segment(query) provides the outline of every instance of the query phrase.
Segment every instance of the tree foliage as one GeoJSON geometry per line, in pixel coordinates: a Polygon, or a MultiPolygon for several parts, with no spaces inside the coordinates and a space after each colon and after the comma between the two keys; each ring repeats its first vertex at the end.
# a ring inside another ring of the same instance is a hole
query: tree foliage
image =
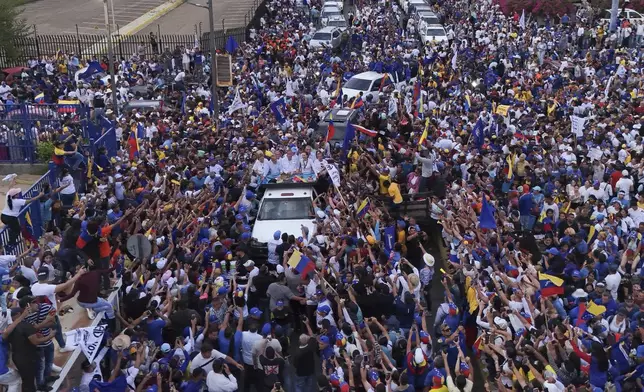
{"type": "Polygon", "coordinates": [[[565,13],[569,15],[574,14],[574,6],[571,0],[504,0],[506,1],[500,2],[502,9],[506,14],[512,14],[516,11],[520,15],[524,9],[527,14],[532,14],[538,16],[563,16],[565,13]]]}
{"type": "Polygon", "coordinates": [[[21,7],[23,0],[0,0],[0,52],[9,59],[16,59],[20,54],[20,48],[16,41],[29,35],[30,29],[27,25],[25,20],[21,15],[22,10],[21,7]]]}

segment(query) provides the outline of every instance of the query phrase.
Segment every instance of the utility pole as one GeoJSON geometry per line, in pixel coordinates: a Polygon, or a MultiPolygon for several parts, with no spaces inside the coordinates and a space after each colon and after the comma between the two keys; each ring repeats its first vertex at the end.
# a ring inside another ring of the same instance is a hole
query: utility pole
{"type": "Polygon", "coordinates": [[[211,56],[211,98],[213,101],[213,112],[214,120],[217,121],[219,114],[219,105],[217,91],[217,84],[216,82],[217,78],[216,51],[214,38],[214,19],[213,0],[208,0],[209,23],[210,27],[209,40],[211,56]]]}
{"type": "Polygon", "coordinates": [[[611,13],[610,25],[609,30],[612,32],[616,31],[617,27],[617,19],[619,11],[619,0],[612,0],[611,13]]]}
{"type": "Polygon", "coordinates": [[[114,68],[114,54],[112,44],[112,30],[109,21],[108,4],[108,0],[103,0],[104,10],[105,25],[107,30],[108,35],[107,39],[108,45],[108,59],[109,69],[111,81],[112,99],[113,109],[115,116],[118,116],[118,105],[116,89],[116,80],[114,68]]]}

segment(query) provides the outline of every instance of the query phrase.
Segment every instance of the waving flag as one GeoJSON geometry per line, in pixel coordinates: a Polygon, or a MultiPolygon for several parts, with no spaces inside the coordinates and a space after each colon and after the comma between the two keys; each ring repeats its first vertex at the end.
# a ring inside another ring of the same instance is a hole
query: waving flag
{"type": "Polygon", "coordinates": [[[34,229],[29,211],[27,211],[25,215],[25,222],[23,226],[22,227],[22,233],[24,238],[28,241],[34,244],[38,244],[34,234],[34,229]]]}
{"type": "Polygon", "coordinates": [[[81,73],[78,76],[79,79],[85,80],[89,79],[92,75],[100,73],[103,73],[104,71],[98,61],[90,61],[88,64],[87,68],[81,73]]]}
{"type": "Polygon", "coordinates": [[[395,237],[396,233],[395,229],[395,225],[391,225],[393,226],[386,227],[384,230],[384,247],[385,253],[389,254],[393,249],[395,242],[396,242],[395,237]]]}
{"type": "Polygon", "coordinates": [[[484,142],[484,124],[480,116],[472,130],[472,134],[473,140],[477,148],[481,148],[484,142]]]}
{"type": "Polygon", "coordinates": [[[430,122],[429,118],[427,118],[425,122],[425,127],[423,132],[419,140],[418,146],[422,145],[427,138],[428,136],[428,130],[430,122]]]}
{"type": "Polygon", "coordinates": [[[326,140],[327,142],[331,140],[334,137],[335,133],[335,129],[333,121],[331,116],[328,126],[328,128],[326,140]]]}
{"type": "Polygon", "coordinates": [[[281,124],[283,124],[286,120],[285,116],[286,110],[286,102],[284,97],[282,97],[271,104],[270,107],[277,121],[281,124]]]}
{"type": "Polygon", "coordinates": [[[80,108],[80,101],[78,100],[58,100],[58,113],[65,113],[72,114],[76,112],[76,110],[80,108]]]}
{"type": "Polygon", "coordinates": [[[525,11],[523,8],[522,13],[522,14],[519,21],[519,26],[522,28],[520,29],[525,29],[526,27],[525,11]]]}
{"type": "Polygon", "coordinates": [[[342,150],[343,151],[342,155],[342,159],[346,161],[348,151],[349,151],[350,146],[356,135],[356,130],[355,125],[354,125],[349,122],[346,127],[342,150]]]}
{"type": "Polygon", "coordinates": [[[300,276],[306,276],[311,272],[315,270],[315,263],[310,259],[306,256],[302,255],[298,250],[294,250],[293,254],[292,254],[287,263],[292,268],[299,272],[300,276]]]}
{"type": "Polygon", "coordinates": [[[370,203],[369,198],[365,198],[367,199],[363,200],[359,207],[358,207],[356,215],[356,218],[359,219],[365,216],[366,214],[370,209],[370,203]]]}
{"type": "Polygon", "coordinates": [[[36,95],[34,99],[35,103],[39,104],[43,104],[44,102],[44,92],[43,94],[42,92],[37,95],[36,95]]]}
{"type": "Polygon", "coordinates": [[[465,95],[464,100],[464,110],[467,112],[469,112],[471,107],[471,102],[470,97],[469,95],[465,95]]]}
{"type": "Polygon", "coordinates": [[[368,136],[373,137],[377,136],[377,131],[368,129],[362,126],[358,125],[354,125],[354,128],[359,132],[368,136]]]}
{"type": "Polygon", "coordinates": [[[244,104],[240,96],[238,89],[236,89],[235,97],[234,97],[233,101],[228,109],[228,115],[232,115],[235,111],[246,108],[247,106],[248,105],[244,104]]]}
{"type": "Polygon", "coordinates": [[[562,295],[564,292],[563,282],[564,283],[563,279],[559,278],[555,276],[539,272],[538,276],[540,283],[541,289],[540,291],[542,296],[545,297],[556,295],[562,295]]]}
{"type": "Polygon", "coordinates": [[[482,205],[481,212],[479,218],[479,227],[482,229],[496,229],[497,225],[494,216],[494,208],[488,203],[487,198],[485,194],[483,194],[482,199],[482,205]]]}
{"type": "Polygon", "coordinates": [[[599,316],[606,312],[607,308],[605,306],[596,304],[596,303],[591,301],[586,304],[586,308],[584,313],[582,314],[581,318],[586,321],[590,320],[594,317],[599,316]]]}

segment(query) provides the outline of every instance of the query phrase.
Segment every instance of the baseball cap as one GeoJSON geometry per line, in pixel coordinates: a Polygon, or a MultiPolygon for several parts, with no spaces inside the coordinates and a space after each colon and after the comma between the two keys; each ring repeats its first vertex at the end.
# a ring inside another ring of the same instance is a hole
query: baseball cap
{"type": "Polygon", "coordinates": [[[161,351],[165,353],[169,352],[171,349],[171,348],[170,344],[167,343],[163,343],[161,346],[161,351]]]}
{"type": "Polygon", "coordinates": [[[49,276],[49,270],[47,267],[43,266],[42,266],[38,269],[37,276],[39,280],[42,280],[47,279],[49,276]]]}
{"type": "Polygon", "coordinates": [[[251,267],[255,265],[254,261],[253,260],[249,260],[247,261],[242,265],[245,267],[251,267]]]}
{"type": "Polygon", "coordinates": [[[320,337],[320,342],[321,342],[328,345],[330,341],[329,340],[328,336],[325,335],[325,336],[320,337]]]}
{"type": "Polygon", "coordinates": [[[251,315],[249,316],[257,317],[261,317],[263,313],[261,310],[256,307],[252,308],[249,313],[251,315]]]}
{"type": "Polygon", "coordinates": [[[271,324],[269,323],[265,323],[262,328],[261,333],[263,335],[268,335],[271,333],[272,329],[271,324]]]}
{"type": "Polygon", "coordinates": [[[283,300],[280,300],[276,301],[276,306],[278,307],[282,307],[284,306],[284,302],[283,300]]]}
{"type": "Polygon", "coordinates": [[[217,292],[218,292],[218,295],[223,296],[221,295],[226,295],[228,291],[228,288],[226,287],[220,287],[217,292]]]}
{"type": "Polygon", "coordinates": [[[326,305],[320,305],[322,306],[318,306],[317,311],[321,313],[329,313],[330,311],[330,307],[326,305]]]}
{"type": "Polygon", "coordinates": [[[554,256],[559,255],[559,250],[553,247],[551,248],[549,248],[546,252],[547,254],[554,255],[554,256]]]}

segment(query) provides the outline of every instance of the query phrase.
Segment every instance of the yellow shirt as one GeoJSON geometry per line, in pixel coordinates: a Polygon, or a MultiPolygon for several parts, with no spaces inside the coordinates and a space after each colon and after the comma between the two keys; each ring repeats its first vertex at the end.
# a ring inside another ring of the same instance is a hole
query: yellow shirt
{"type": "Polygon", "coordinates": [[[58,156],[64,156],[65,154],[65,150],[58,148],[54,148],[54,154],[58,156]]]}
{"type": "Polygon", "coordinates": [[[384,175],[380,174],[379,177],[380,194],[382,194],[384,195],[388,193],[388,191],[386,187],[384,185],[384,181],[389,180],[390,180],[390,177],[388,175],[384,175]]]}
{"type": "Polygon", "coordinates": [[[388,193],[393,199],[394,204],[398,204],[402,203],[403,199],[398,184],[392,182],[388,189],[388,193]]]}

